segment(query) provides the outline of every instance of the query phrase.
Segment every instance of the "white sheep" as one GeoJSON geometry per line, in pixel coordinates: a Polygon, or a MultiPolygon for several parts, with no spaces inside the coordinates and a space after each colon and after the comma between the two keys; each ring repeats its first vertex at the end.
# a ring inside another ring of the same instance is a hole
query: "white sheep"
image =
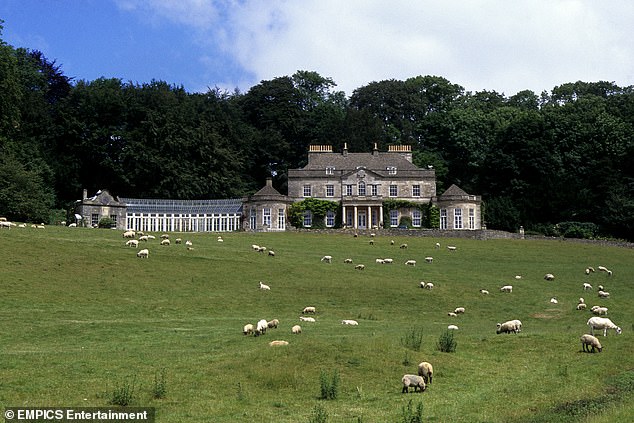
{"type": "Polygon", "coordinates": [[[131,239],[126,242],[126,246],[135,247],[133,248],[138,248],[138,240],[134,239],[131,239]]]}
{"type": "Polygon", "coordinates": [[[457,317],[457,313],[453,312],[448,312],[448,316],[451,317],[457,317]]]}
{"type": "Polygon", "coordinates": [[[299,325],[294,325],[291,329],[291,333],[294,334],[301,334],[302,330],[301,326],[299,325]]]}
{"type": "Polygon", "coordinates": [[[77,223],[71,223],[67,226],[70,228],[73,228],[77,227],[77,223]]]}
{"type": "Polygon", "coordinates": [[[258,246],[260,245],[252,244],[251,247],[254,251],[259,251],[260,247],[258,246]]]}
{"type": "Polygon", "coordinates": [[[454,313],[459,314],[464,314],[465,312],[465,308],[463,307],[457,307],[454,311],[454,313]]]}
{"type": "Polygon", "coordinates": [[[168,239],[163,239],[160,243],[160,245],[165,246],[169,246],[170,244],[170,240],[168,239]]]}
{"type": "Polygon", "coordinates": [[[275,252],[273,250],[269,250],[268,252],[268,256],[275,256],[275,252]]]}
{"type": "Polygon", "coordinates": [[[288,341],[280,340],[275,340],[270,342],[269,341],[269,346],[284,346],[289,345],[288,341]]]}
{"type": "Polygon", "coordinates": [[[405,265],[411,266],[415,266],[416,264],[416,260],[407,260],[405,263],[405,265]]]}
{"type": "Polygon", "coordinates": [[[270,291],[269,290],[271,289],[269,285],[265,284],[261,281],[259,281],[259,289],[264,290],[270,291]]]}
{"type": "Polygon", "coordinates": [[[137,257],[142,258],[148,258],[149,254],[149,250],[147,249],[143,249],[137,252],[137,257]]]}
{"type": "Polygon", "coordinates": [[[607,336],[608,329],[614,329],[617,335],[622,333],[622,329],[612,322],[609,318],[597,317],[591,317],[586,323],[589,327],[592,335],[594,335],[594,329],[603,330],[603,337],[607,336]]]}
{"type": "Polygon", "coordinates": [[[352,264],[353,262],[354,261],[350,258],[348,258],[344,260],[344,263],[347,264],[352,264]]]}
{"type": "Polygon", "coordinates": [[[479,292],[484,295],[489,295],[489,291],[485,289],[480,289],[479,292]]]}
{"type": "Polygon", "coordinates": [[[515,321],[506,321],[508,322],[501,323],[497,323],[496,333],[498,334],[503,333],[515,333],[519,332],[518,327],[515,321]]]}
{"type": "Polygon", "coordinates": [[[169,234],[163,234],[159,237],[161,237],[161,239],[166,240],[164,239],[169,239],[169,234]]]}
{"type": "Polygon", "coordinates": [[[123,234],[123,238],[135,238],[136,234],[135,231],[129,230],[130,231],[125,231],[123,234]]]}
{"type": "Polygon", "coordinates": [[[510,285],[504,285],[506,286],[502,286],[500,289],[501,292],[512,293],[512,291],[513,287],[510,285]]]}
{"type": "Polygon", "coordinates": [[[585,303],[579,303],[578,305],[577,303],[576,310],[585,310],[587,306],[585,303]]]}
{"type": "Polygon", "coordinates": [[[391,258],[384,258],[383,260],[384,264],[391,264],[393,263],[393,259],[391,258]]]}
{"type": "Polygon", "coordinates": [[[425,284],[424,288],[430,290],[432,290],[434,288],[434,284],[431,282],[429,282],[425,284]]]}
{"type": "Polygon", "coordinates": [[[606,307],[594,306],[591,309],[592,313],[599,316],[600,315],[607,315],[608,311],[608,308],[606,307]]]}
{"type": "Polygon", "coordinates": [[[598,292],[598,297],[601,298],[609,298],[610,294],[611,293],[607,292],[601,290],[599,291],[598,292]]]}
{"type": "Polygon", "coordinates": [[[301,316],[299,317],[300,321],[316,323],[316,319],[312,317],[301,316]]]}
{"type": "Polygon", "coordinates": [[[139,237],[138,240],[139,241],[147,242],[149,238],[149,236],[147,235],[143,235],[139,237]]]}
{"type": "Polygon", "coordinates": [[[520,275],[515,275],[515,279],[517,280],[521,280],[522,278],[522,276],[520,275]]]}
{"type": "Polygon", "coordinates": [[[347,325],[358,326],[358,322],[355,320],[354,320],[345,319],[341,321],[342,326],[343,325],[347,325]]]}
{"type": "Polygon", "coordinates": [[[433,374],[433,367],[431,363],[424,361],[418,364],[418,375],[423,377],[425,384],[432,384],[433,374]]]}
{"type": "Polygon", "coordinates": [[[556,278],[555,277],[553,274],[549,273],[548,273],[544,275],[544,279],[548,281],[552,281],[556,278]]]}
{"type": "Polygon", "coordinates": [[[302,314],[315,314],[316,312],[316,307],[312,306],[306,306],[308,307],[304,307],[303,311],[302,309],[302,314]]]}
{"type": "Polygon", "coordinates": [[[585,299],[582,297],[581,296],[578,300],[578,303],[585,303],[585,299]]]}
{"type": "Polygon", "coordinates": [[[597,338],[589,334],[585,334],[581,336],[580,340],[582,344],[582,351],[594,353],[596,348],[599,352],[602,352],[602,348],[601,344],[597,338]]]}
{"type": "Polygon", "coordinates": [[[595,272],[595,269],[592,267],[587,267],[585,270],[585,274],[588,275],[593,272],[595,272]]]}
{"type": "Polygon", "coordinates": [[[328,255],[326,255],[322,257],[321,260],[323,262],[331,263],[332,261],[332,256],[328,255]]]}
{"type": "Polygon", "coordinates": [[[596,268],[600,271],[606,272],[607,274],[608,270],[605,266],[599,266],[596,268]]]}
{"type": "Polygon", "coordinates": [[[447,248],[450,251],[454,251],[458,248],[455,246],[448,245],[447,248]]]}
{"type": "Polygon", "coordinates": [[[182,239],[180,238],[176,238],[175,240],[175,244],[180,244],[182,243],[182,239]]]}
{"type": "Polygon", "coordinates": [[[268,327],[268,323],[266,319],[262,319],[257,322],[254,334],[256,336],[262,335],[266,333],[268,327]]]}
{"type": "Polygon", "coordinates": [[[437,249],[439,249],[441,246],[442,245],[438,242],[436,242],[435,247],[437,249]]]}
{"type": "Polygon", "coordinates": [[[355,266],[355,269],[358,270],[363,270],[365,269],[365,265],[361,264],[359,264],[355,266]]]}
{"type": "Polygon", "coordinates": [[[522,322],[520,320],[516,319],[509,321],[515,324],[517,332],[521,332],[522,328],[522,322]]]}
{"type": "Polygon", "coordinates": [[[404,244],[401,244],[399,248],[402,249],[406,249],[408,248],[408,244],[406,243],[402,243],[404,244]]]}
{"type": "Polygon", "coordinates": [[[409,374],[405,374],[402,378],[402,385],[403,383],[402,393],[408,393],[410,387],[414,387],[414,392],[418,391],[423,392],[426,388],[425,382],[423,376],[409,374]]]}
{"type": "Polygon", "coordinates": [[[277,319],[272,319],[272,320],[267,322],[268,329],[269,328],[278,328],[279,322],[279,320],[277,319]]]}
{"type": "Polygon", "coordinates": [[[555,304],[559,303],[558,302],[558,300],[554,297],[553,296],[550,300],[550,303],[555,304]]]}
{"type": "Polygon", "coordinates": [[[148,235],[148,239],[151,240],[153,240],[157,238],[153,235],[148,235]]]}
{"type": "Polygon", "coordinates": [[[377,258],[376,260],[375,260],[377,264],[383,264],[385,263],[384,259],[377,258]]]}
{"type": "Polygon", "coordinates": [[[450,330],[457,330],[459,329],[458,326],[451,324],[453,325],[448,325],[447,329],[450,330]]]}
{"type": "Polygon", "coordinates": [[[193,245],[192,241],[188,240],[186,240],[185,244],[187,247],[191,247],[193,245]]]}
{"type": "Polygon", "coordinates": [[[583,290],[585,291],[592,290],[593,288],[591,284],[587,283],[583,283],[583,290]]]}
{"type": "Polygon", "coordinates": [[[223,240],[222,236],[218,236],[217,238],[217,242],[224,242],[224,238],[223,240]]]}
{"type": "Polygon", "coordinates": [[[249,335],[254,333],[254,328],[253,324],[246,324],[243,328],[243,334],[245,335],[249,335]]]}
{"type": "Polygon", "coordinates": [[[433,261],[433,257],[429,256],[427,257],[425,257],[425,261],[428,263],[432,263],[433,261]]]}

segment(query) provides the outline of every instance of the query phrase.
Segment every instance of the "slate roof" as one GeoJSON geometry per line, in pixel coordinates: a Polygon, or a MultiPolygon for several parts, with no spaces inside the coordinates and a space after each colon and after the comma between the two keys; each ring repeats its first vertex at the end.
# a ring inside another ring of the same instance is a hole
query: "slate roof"
{"type": "Polygon", "coordinates": [[[319,153],[309,154],[309,163],[302,169],[307,170],[321,170],[327,167],[333,167],[337,170],[349,171],[361,166],[367,169],[377,171],[386,171],[387,167],[391,166],[395,167],[399,170],[418,170],[420,169],[400,154],[392,152],[377,152],[375,153],[350,153],[346,154],[336,153],[319,153]]]}
{"type": "Polygon", "coordinates": [[[181,214],[240,214],[242,211],[242,199],[197,200],[179,200],[157,199],[148,199],[120,198],[121,201],[127,205],[127,213],[142,213],[146,214],[150,213],[181,214]]]}

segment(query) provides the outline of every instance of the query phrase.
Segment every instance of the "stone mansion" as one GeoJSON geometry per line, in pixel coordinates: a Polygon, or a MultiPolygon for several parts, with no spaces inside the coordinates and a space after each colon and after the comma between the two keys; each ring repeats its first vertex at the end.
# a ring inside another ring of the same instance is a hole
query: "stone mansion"
{"type": "Polygon", "coordinates": [[[330,227],[341,226],[360,230],[403,226],[403,221],[411,228],[424,228],[423,211],[425,206],[435,205],[439,214],[439,230],[482,230],[481,197],[468,194],[454,184],[439,196],[436,192],[436,176],[433,168],[420,168],[413,164],[411,147],[407,145],[390,145],[387,152],[379,152],[375,144],[373,152],[350,153],[345,145],[341,153],[335,153],[330,145],[310,145],[307,165],[300,169],[289,169],[288,174],[288,195],[280,194],[272,185],[271,179],[267,179],[265,186],[256,193],[240,199],[202,200],[176,200],[116,198],[103,189],[89,199],[85,190],[82,200],[78,200],[75,209],[76,216],[85,226],[95,226],[103,216],[111,218],[119,229],[129,229],[147,231],[203,232],[254,231],[285,231],[289,227],[288,212],[290,205],[311,198],[339,203],[338,211],[330,211],[323,217],[324,221],[317,225],[310,210],[303,211],[303,227],[330,227]],[[400,206],[384,210],[389,201],[400,206]]]}

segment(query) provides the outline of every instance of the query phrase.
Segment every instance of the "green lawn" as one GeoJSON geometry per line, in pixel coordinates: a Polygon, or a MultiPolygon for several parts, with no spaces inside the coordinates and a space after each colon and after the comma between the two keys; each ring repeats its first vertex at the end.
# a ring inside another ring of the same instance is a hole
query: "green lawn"
{"type": "Polygon", "coordinates": [[[139,259],[117,230],[48,227],[44,229],[18,228],[0,231],[0,406],[106,406],[126,385],[133,393],[132,405],[157,407],[157,422],[309,422],[318,408],[328,413],[327,422],[402,422],[404,406],[422,403],[424,422],[631,422],[634,415],[634,323],[634,249],[559,241],[438,239],[423,237],[388,238],[379,235],[371,246],[367,236],[300,234],[224,234],[221,244],[213,234],[171,234],[172,246],[161,247],[158,239],[148,242],[149,259],[139,259]],[[580,295],[589,303],[608,306],[608,317],[624,329],[622,335],[599,336],[605,350],[599,354],[581,353],[580,338],[592,313],[574,310],[580,295]],[[423,394],[402,394],[400,378],[405,373],[416,373],[418,361],[429,361],[435,366],[434,382],[423,394]],[[435,345],[448,324],[458,324],[456,353],[441,353],[435,345]],[[320,375],[338,373],[340,382],[336,400],[320,400],[320,375]],[[260,337],[242,336],[243,325],[278,318],[281,326],[260,337]],[[496,322],[522,319],[522,333],[496,336],[496,322]],[[164,371],[166,397],[154,398],[155,376],[164,371]],[[315,305],[317,323],[299,322],[302,308],[315,305]],[[415,331],[422,331],[422,345],[418,352],[404,345],[415,331]],[[600,272],[585,276],[586,266],[611,268],[613,276],[600,272]],[[274,257],[252,251],[251,244],[263,245],[275,251],[274,257]],[[193,251],[174,243],[176,237],[193,240],[193,251]],[[347,257],[366,266],[362,272],[342,262],[347,257]],[[600,283],[612,297],[600,301],[596,293],[600,283]],[[457,307],[465,307],[466,313],[455,318],[446,315],[457,307]],[[285,347],[268,347],[274,338],[291,343],[285,347]],[[420,290],[419,281],[434,282],[434,290],[420,290]],[[341,319],[356,319],[360,326],[341,326],[341,319]],[[303,327],[302,335],[291,335],[290,328],[297,323],[303,327]],[[376,258],[394,258],[392,265],[375,264],[376,258]],[[512,294],[498,292],[506,283],[514,286],[512,294]],[[271,286],[270,292],[257,289],[260,280],[271,286]],[[593,284],[594,291],[582,292],[583,281],[593,284]],[[326,254],[334,256],[331,265],[319,261],[326,254]],[[551,272],[557,279],[548,283],[542,277],[551,272]],[[418,261],[415,267],[403,265],[410,258],[418,261]],[[425,263],[425,256],[434,256],[433,264],[425,263]],[[478,289],[489,289],[490,296],[481,295],[478,289]],[[554,295],[560,303],[548,302],[554,295]],[[397,248],[406,241],[408,249],[397,248]]]}

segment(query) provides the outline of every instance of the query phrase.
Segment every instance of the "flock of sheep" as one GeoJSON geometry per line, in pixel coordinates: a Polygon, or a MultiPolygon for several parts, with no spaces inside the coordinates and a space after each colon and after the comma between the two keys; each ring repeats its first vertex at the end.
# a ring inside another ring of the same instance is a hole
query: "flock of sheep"
{"type": "MultiPolygon", "coordinates": [[[[145,234],[140,231],[128,230],[122,233],[123,239],[128,239],[125,243],[126,246],[134,248],[138,248],[143,243],[147,243],[156,239],[155,235],[145,234]]],[[[161,234],[159,246],[171,246],[170,234],[161,234]]],[[[149,248],[142,248],[135,254],[140,258],[149,258],[149,248]]],[[[193,249],[193,244],[191,240],[186,240],[184,244],[189,252],[193,249]]],[[[183,244],[182,238],[177,238],[173,241],[177,244],[183,244]]],[[[218,236],[218,241],[223,242],[222,236],[218,236]]]]}

